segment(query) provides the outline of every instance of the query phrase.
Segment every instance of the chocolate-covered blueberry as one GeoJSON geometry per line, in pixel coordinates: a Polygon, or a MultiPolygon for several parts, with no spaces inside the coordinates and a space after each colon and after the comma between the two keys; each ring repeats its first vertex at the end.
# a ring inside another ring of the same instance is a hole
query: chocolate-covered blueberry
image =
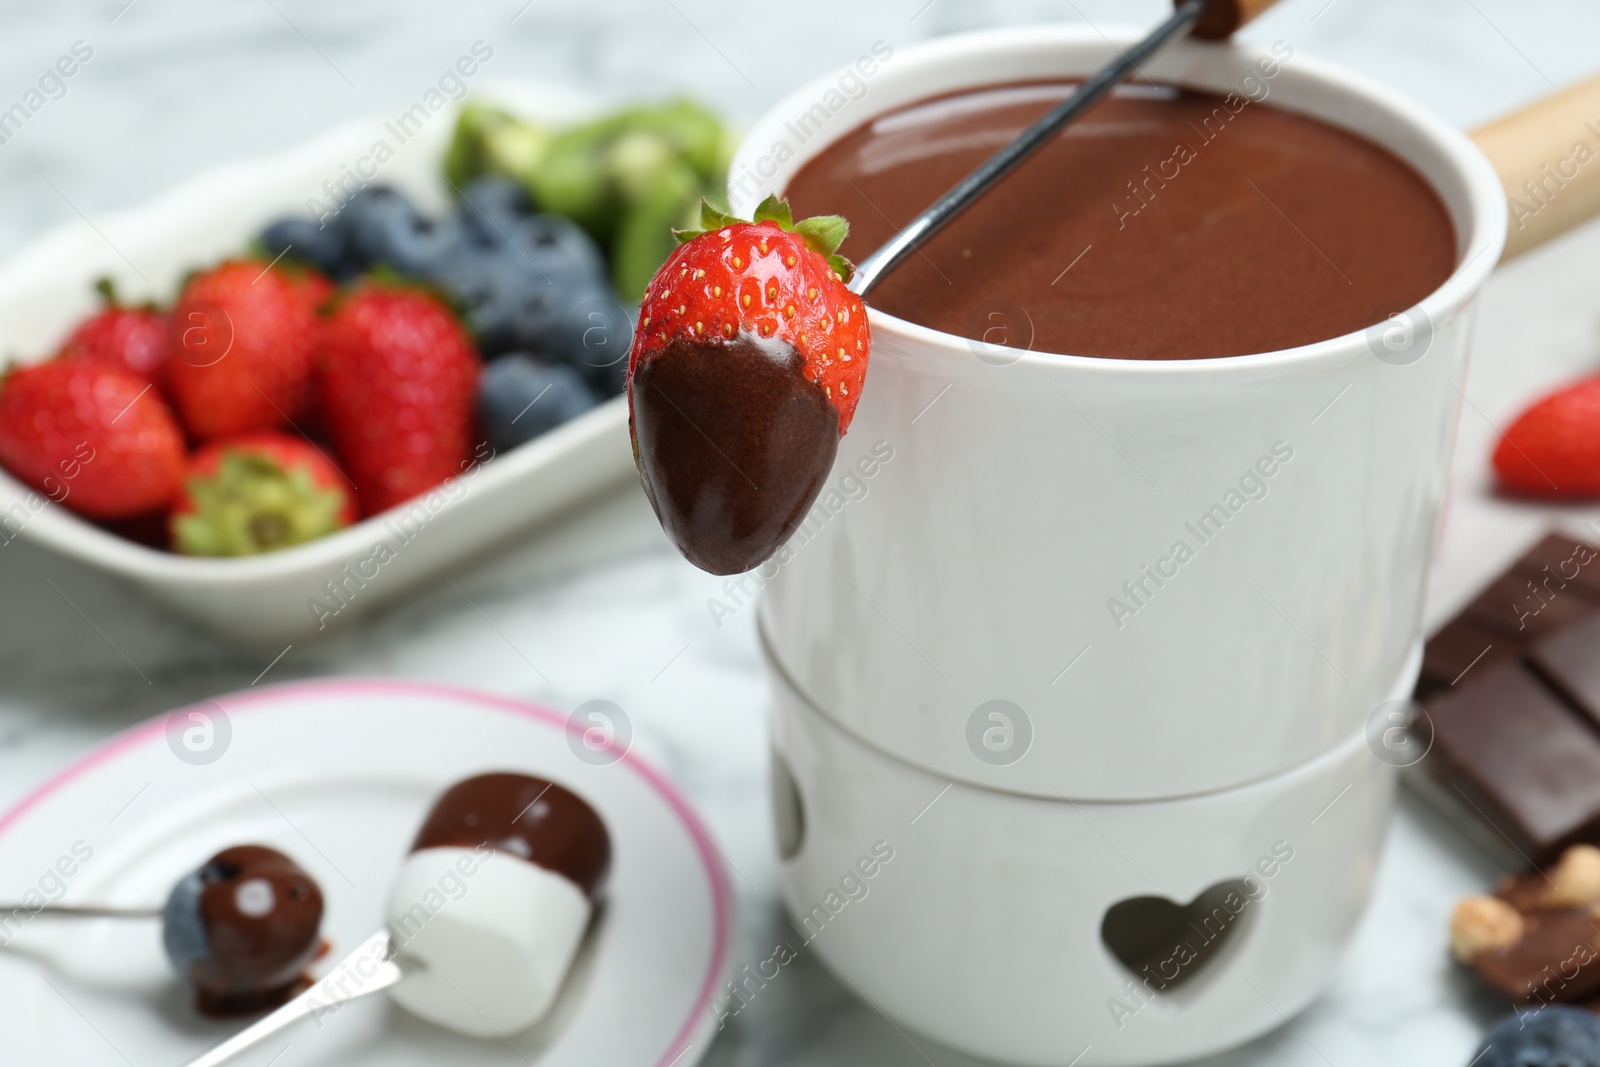
{"type": "Polygon", "coordinates": [[[322,892],[310,875],[286,855],[264,846],[240,845],[222,851],[182,879],[172,891],[164,910],[163,946],[178,974],[194,988],[197,1010],[212,1016],[244,1014],[277,1007],[306,985],[305,969],[322,951],[320,929],[324,908],[322,892]]]}

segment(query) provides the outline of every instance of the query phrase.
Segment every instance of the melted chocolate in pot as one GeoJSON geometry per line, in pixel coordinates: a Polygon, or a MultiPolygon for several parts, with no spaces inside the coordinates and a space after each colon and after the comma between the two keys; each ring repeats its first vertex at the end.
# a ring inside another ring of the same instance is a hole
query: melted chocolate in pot
{"type": "Polygon", "coordinates": [[[632,374],[629,385],[636,453],[645,490],[666,533],[689,561],[712,574],[739,574],[763,563],[794,533],[817,496],[836,456],[839,436],[839,414],[820,387],[803,376],[803,358],[792,346],[742,334],[728,341],[676,339],[632,374]]]}
{"type": "MultiPolygon", "coordinates": [[[[878,310],[951,334],[979,339],[1003,320],[1035,351],[1116,358],[1170,359],[1232,356],[1291,348],[1364,329],[1416,304],[1448,279],[1457,257],[1453,224],[1439,196],[1415,170],[1386,149],[1330,124],[1272,106],[1270,78],[1254,79],[1269,92],[1266,103],[1172,88],[1125,86],[1081,117],[891,273],[869,299],[878,310]]],[[[858,261],[1073,89],[1070,82],[988,87],[921,102],[880,117],[822,150],[787,185],[795,216],[842,213],[853,225],[841,252],[858,261]]]]}
{"type": "Polygon", "coordinates": [[[475,848],[483,844],[566,877],[593,901],[600,890],[610,867],[611,850],[608,832],[601,818],[585,800],[556,783],[527,775],[504,772],[477,776],[455,784],[441,796],[430,811],[413,844],[412,851],[441,847],[475,848]]]}

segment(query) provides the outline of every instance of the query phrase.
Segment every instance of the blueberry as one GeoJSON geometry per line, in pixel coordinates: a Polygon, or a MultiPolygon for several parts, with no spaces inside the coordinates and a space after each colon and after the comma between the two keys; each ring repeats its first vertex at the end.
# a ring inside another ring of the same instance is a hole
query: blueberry
{"type": "Polygon", "coordinates": [[[1543,1006],[1504,1018],[1489,1031],[1473,1064],[1477,1067],[1600,1067],[1600,1018],[1586,1010],[1565,1006],[1543,1006]]]}
{"type": "Polygon", "coordinates": [[[386,188],[372,188],[357,194],[345,207],[346,218],[344,225],[350,252],[365,267],[386,265],[407,276],[430,277],[449,258],[455,255],[464,243],[459,224],[455,219],[433,220],[423,215],[403,196],[386,188]]]}
{"type": "Polygon", "coordinates": [[[520,181],[503,175],[490,175],[473,180],[462,191],[462,202],[458,209],[462,229],[469,239],[481,243],[494,243],[500,240],[500,235],[521,220],[533,213],[533,206],[525,186],[520,181]]]}
{"type": "Polygon", "coordinates": [[[603,281],[607,275],[605,260],[599,248],[587,233],[572,221],[558,215],[542,214],[522,220],[510,232],[513,246],[542,271],[551,275],[564,274],[569,277],[603,281]]]}
{"type": "Polygon", "coordinates": [[[280,219],[268,225],[261,233],[259,239],[269,258],[281,256],[298,260],[330,276],[338,276],[345,273],[345,259],[346,245],[343,229],[335,220],[321,226],[313,220],[298,217],[280,219]]]}
{"type": "Polygon", "coordinates": [[[504,266],[494,262],[494,255],[469,246],[463,246],[454,253],[441,258],[430,273],[430,280],[446,293],[457,308],[465,314],[492,302],[503,292],[509,283],[504,266]]]}
{"type": "Polygon", "coordinates": [[[211,957],[212,953],[200,911],[200,900],[204,881],[202,871],[194,871],[180,880],[174,888],[164,908],[162,932],[164,948],[176,973],[187,980],[192,972],[193,965],[211,957]]]}
{"type": "Polygon", "coordinates": [[[497,262],[498,254],[475,252],[453,258],[433,279],[449,296],[461,314],[482,356],[490,358],[519,348],[516,323],[523,304],[548,286],[536,279],[497,262]]]}
{"type": "Polygon", "coordinates": [[[389,186],[372,186],[358,191],[345,202],[330,225],[337,228],[345,242],[344,267],[349,274],[359,273],[373,265],[366,251],[358,246],[352,238],[357,232],[375,232],[384,225],[384,220],[407,214],[414,217],[417,213],[404,195],[389,186]]]}
{"type": "MultiPolygon", "coordinates": [[[[510,220],[491,220],[478,215],[480,246],[487,250],[511,253],[503,259],[511,269],[530,273],[544,281],[552,283],[575,280],[594,281],[604,278],[606,269],[603,257],[595,244],[583,230],[566,218],[554,215],[534,215],[510,220]]],[[[478,216],[469,206],[462,208],[462,226],[468,226],[468,215],[478,216]]]]}
{"type": "MultiPolygon", "coordinates": [[[[571,366],[596,390],[608,396],[621,391],[617,367],[624,366],[631,339],[631,316],[616,303],[605,283],[603,258],[585,233],[563,218],[536,215],[496,222],[496,228],[480,241],[466,240],[436,260],[426,276],[447,293],[464,318],[481,354],[489,358],[512,352],[527,352],[571,366]]],[[[463,205],[460,226],[465,234],[473,207],[463,205]]],[[[493,217],[492,204],[485,204],[485,216],[493,217]]],[[[483,181],[469,188],[478,192],[483,181]]]]}
{"type": "Polygon", "coordinates": [[[553,297],[553,287],[514,260],[515,256],[505,249],[495,250],[469,248],[445,261],[432,275],[433,282],[446,293],[463,318],[481,354],[487,358],[528,347],[523,338],[543,330],[542,310],[553,297]]]}
{"type": "Polygon", "coordinates": [[[506,352],[528,351],[555,357],[554,337],[567,314],[587,297],[592,283],[581,280],[559,279],[553,281],[502,264],[492,269],[487,280],[488,299],[466,311],[467,320],[483,355],[491,358],[506,352]]]}
{"type": "Polygon", "coordinates": [[[547,332],[539,351],[544,355],[573,367],[596,393],[603,397],[619,395],[623,388],[633,336],[635,316],[616,301],[605,287],[597,285],[575,294],[565,313],[547,332]]]}
{"type": "Polygon", "coordinates": [[[374,185],[358,190],[342,206],[337,217],[338,223],[347,230],[372,217],[380,216],[398,210],[406,210],[413,214],[418,212],[403,193],[392,187],[384,185],[374,185]]]}
{"type": "Polygon", "coordinates": [[[577,373],[569,366],[546,363],[523,352],[504,356],[486,367],[480,378],[478,408],[481,427],[492,445],[498,449],[512,448],[584,413],[596,405],[596,398],[577,373]]]}
{"type": "Polygon", "coordinates": [[[508,232],[514,249],[542,272],[554,280],[558,274],[575,279],[603,280],[606,276],[606,266],[601,252],[587,233],[573,222],[561,216],[546,214],[523,219],[508,232]]]}

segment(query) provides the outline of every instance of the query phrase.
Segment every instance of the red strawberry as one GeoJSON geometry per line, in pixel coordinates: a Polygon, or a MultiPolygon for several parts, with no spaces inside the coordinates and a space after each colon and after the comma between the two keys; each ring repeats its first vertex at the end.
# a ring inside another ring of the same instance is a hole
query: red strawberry
{"type": "Polygon", "coordinates": [[[200,439],[282,427],[298,419],[304,407],[318,338],[318,321],[311,300],[290,271],[253,260],[230,261],[188,280],[172,313],[173,358],[170,364],[170,386],[178,411],[191,434],[200,439]]]}
{"type": "Polygon", "coordinates": [[[351,524],[357,518],[353,499],[344,476],[335,464],[306,439],[278,432],[266,431],[220,439],[203,445],[189,460],[183,489],[169,518],[173,550],[190,555],[237,556],[273,551],[319,538],[351,524]]]}
{"type": "Polygon", "coordinates": [[[167,506],[179,489],[184,463],[184,438],[174,416],[151,384],[126,369],[97,361],[76,359],[50,362],[13,370],[0,386],[0,462],[20,480],[86,517],[104,520],[129,518],[167,506]]]}
{"type": "Polygon", "coordinates": [[[1536,401],[1509,426],[1494,452],[1493,463],[1501,488],[1509,492],[1547,498],[1583,498],[1600,496],[1600,377],[1593,377],[1568,385],[1536,401]]]}
{"type": "Polygon", "coordinates": [[[125,306],[119,303],[109,279],[103,279],[97,286],[104,298],[103,309],[81,322],[63,344],[56,358],[69,359],[83,358],[110,363],[129,370],[160,388],[165,388],[169,353],[167,316],[152,306],[125,306]]]}
{"type": "Polygon", "coordinates": [[[794,223],[787,203],[771,197],[756,210],[754,223],[731,219],[705,204],[701,231],[679,235],[685,242],[669,257],[646,290],[629,366],[630,427],[641,480],[665,531],[691,563],[715,574],[738,573],[762,563],[794,532],[818,496],[860,395],[870,351],[870,334],[864,302],[845,286],[852,267],[834,252],[849,229],[844,219],[829,216],[794,223]]]}
{"type": "MultiPolygon", "coordinates": [[[[286,268],[301,297],[319,318],[319,352],[320,348],[320,319],[338,294],[338,286],[330,278],[311,268],[296,264],[286,268]]],[[[302,413],[295,421],[295,428],[321,442],[326,437],[320,390],[320,375],[313,365],[313,375],[308,379],[302,413]]]]}
{"type": "Polygon", "coordinates": [[[357,488],[366,515],[382,511],[439,485],[465,468],[471,455],[475,390],[481,364],[464,330],[449,309],[434,296],[416,289],[369,281],[338,303],[325,327],[321,382],[327,428],[357,488]]]}

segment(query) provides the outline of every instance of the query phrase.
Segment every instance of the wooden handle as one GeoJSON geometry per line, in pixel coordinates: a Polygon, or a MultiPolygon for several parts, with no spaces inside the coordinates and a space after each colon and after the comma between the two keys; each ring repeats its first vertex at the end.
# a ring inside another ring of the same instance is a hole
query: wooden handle
{"type": "Polygon", "coordinates": [[[1226,38],[1270,7],[1277,0],[1212,0],[1207,10],[1195,27],[1191,35],[1198,38],[1215,40],[1226,38]]]}
{"type": "Polygon", "coordinates": [[[1590,80],[1547,97],[1481,127],[1470,134],[1496,168],[1506,192],[1509,218],[1507,242],[1503,259],[1509,259],[1567,231],[1600,213],[1600,75],[1590,80]]]}

